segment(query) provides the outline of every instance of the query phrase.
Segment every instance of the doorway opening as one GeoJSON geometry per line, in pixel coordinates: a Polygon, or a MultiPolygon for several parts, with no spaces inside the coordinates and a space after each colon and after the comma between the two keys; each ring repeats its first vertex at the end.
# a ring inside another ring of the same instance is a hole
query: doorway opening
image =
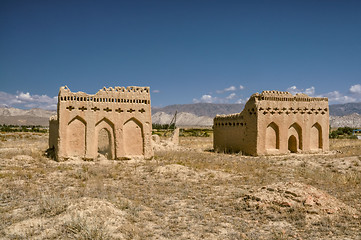
{"type": "Polygon", "coordinates": [[[111,142],[111,136],[109,132],[106,128],[102,128],[99,132],[98,137],[98,153],[103,155],[108,159],[112,159],[111,142]]]}
{"type": "Polygon", "coordinates": [[[291,135],[288,140],[288,150],[292,153],[296,153],[297,151],[297,140],[295,136],[293,135],[291,135]]]}

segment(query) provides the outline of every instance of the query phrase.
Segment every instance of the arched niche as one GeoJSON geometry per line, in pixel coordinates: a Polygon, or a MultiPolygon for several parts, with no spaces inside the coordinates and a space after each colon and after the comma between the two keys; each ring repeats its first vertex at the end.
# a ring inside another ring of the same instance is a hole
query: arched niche
{"type": "Polygon", "coordinates": [[[124,123],[123,130],[123,138],[125,155],[129,156],[136,155],[143,155],[144,153],[144,144],[143,127],[141,123],[136,119],[132,118],[130,119],[124,123]]]}
{"type": "Polygon", "coordinates": [[[311,150],[315,150],[322,149],[323,145],[322,147],[322,128],[320,124],[316,122],[311,128],[310,133],[310,148],[311,150]]]}
{"type": "Polygon", "coordinates": [[[297,138],[293,135],[291,135],[288,139],[288,150],[292,153],[296,153],[298,150],[297,142],[297,138]]]}
{"type": "Polygon", "coordinates": [[[103,155],[108,159],[112,159],[112,143],[111,134],[108,129],[104,128],[103,128],[99,130],[98,135],[98,140],[97,145],[98,143],[97,152],[103,155]]]}
{"type": "Polygon", "coordinates": [[[268,150],[275,149],[279,149],[279,129],[278,125],[273,122],[269,124],[266,129],[266,149],[268,150]]]}
{"type": "Polygon", "coordinates": [[[288,149],[292,152],[296,152],[303,149],[303,144],[302,137],[303,139],[302,133],[302,129],[298,123],[294,123],[289,127],[288,132],[288,149]],[[290,146],[290,144],[295,144],[295,146],[290,146]]]}
{"type": "Polygon", "coordinates": [[[114,125],[109,119],[105,118],[103,118],[103,119],[97,122],[95,126],[95,134],[96,146],[97,152],[102,154],[106,156],[109,159],[114,159],[116,154],[115,151],[115,146],[114,129],[114,125]]]}
{"type": "Polygon", "coordinates": [[[67,131],[67,152],[69,156],[78,156],[82,157],[85,155],[86,137],[86,121],[82,118],[79,116],[77,116],[71,120],[68,124],[67,131]]]}

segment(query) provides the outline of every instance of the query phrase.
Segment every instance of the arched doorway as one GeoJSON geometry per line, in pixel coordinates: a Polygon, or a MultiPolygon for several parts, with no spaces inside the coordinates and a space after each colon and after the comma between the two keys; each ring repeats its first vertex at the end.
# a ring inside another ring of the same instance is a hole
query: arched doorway
{"type": "Polygon", "coordinates": [[[293,135],[291,135],[288,140],[288,150],[292,153],[296,153],[298,149],[297,146],[298,145],[297,142],[297,138],[293,135]]]}
{"type": "Polygon", "coordinates": [[[316,123],[312,126],[310,134],[310,149],[313,150],[317,150],[322,148],[322,129],[320,125],[321,124],[316,123]]]}
{"type": "Polygon", "coordinates": [[[292,152],[298,152],[298,151],[303,149],[303,147],[302,128],[296,123],[294,123],[289,127],[288,132],[288,149],[292,152]]]}
{"type": "Polygon", "coordinates": [[[98,136],[98,153],[102,154],[103,155],[108,159],[112,159],[112,154],[111,135],[108,130],[109,129],[103,128],[99,131],[98,136]]]}
{"type": "Polygon", "coordinates": [[[143,133],[142,124],[138,121],[136,119],[132,118],[125,123],[123,127],[123,134],[124,146],[125,154],[129,156],[136,155],[143,155],[143,133]]]}
{"type": "Polygon", "coordinates": [[[267,126],[266,133],[266,148],[267,150],[274,149],[279,149],[279,129],[277,125],[273,122],[267,126]]]}
{"type": "Polygon", "coordinates": [[[103,155],[108,159],[114,159],[116,156],[114,135],[114,125],[109,119],[105,118],[104,118],[98,122],[95,127],[96,134],[95,142],[96,140],[97,147],[95,150],[99,153],[103,155]]]}
{"type": "Polygon", "coordinates": [[[78,116],[74,118],[68,123],[67,134],[67,154],[70,156],[77,156],[82,157],[85,155],[86,131],[86,124],[85,120],[78,116]]]}

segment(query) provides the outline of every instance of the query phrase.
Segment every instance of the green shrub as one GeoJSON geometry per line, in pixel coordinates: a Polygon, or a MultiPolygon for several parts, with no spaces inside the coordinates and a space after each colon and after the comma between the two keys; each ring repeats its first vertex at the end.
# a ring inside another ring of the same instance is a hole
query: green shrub
{"type": "Polygon", "coordinates": [[[357,138],[357,137],[353,135],[353,132],[354,128],[346,127],[339,127],[338,129],[330,132],[329,137],[330,138],[334,139],[335,138],[342,138],[353,139],[357,138]]]}
{"type": "Polygon", "coordinates": [[[48,130],[45,128],[39,125],[35,126],[29,125],[24,125],[20,126],[16,125],[10,125],[2,124],[4,125],[0,125],[0,132],[33,132],[46,133],[48,130]]]}

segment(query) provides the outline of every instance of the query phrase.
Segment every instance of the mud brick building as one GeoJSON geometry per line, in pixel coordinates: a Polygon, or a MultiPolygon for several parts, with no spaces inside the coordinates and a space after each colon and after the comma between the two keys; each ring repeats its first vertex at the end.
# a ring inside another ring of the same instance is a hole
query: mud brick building
{"type": "Polygon", "coordinates": [[[143,156],[150,159],[153,155],[153,150],[151,144],[152,123],[151,117],[150,91],[149,87],[127,87],[103,88],[93,95],[87,94],[83,92],[72,93],[67,86],[60,87],[58,98],[57,115],[50,118],[50,126],[49,147],[55,149],[55,154],[58,159],[64,159],[76,156],[85,159],[96,159],[99,153],[106,155],[108,159],[121,159],[126,157],[139,156],[143,156]]]}
{"type": "Polygon", "coordinates": [[[214,119],[214,150],[220,152],[241,152],[248,155],[259,155],[296,153],[329,151],[329,110],[327,98],[310,97],[305,94],[299,94],[293,95],[289,92],[271,91],[263,91],[261,94],[257,93],[252,95],[246,104],[244,110],[240,113],[228,115],[217,115],[214,119]]]}

